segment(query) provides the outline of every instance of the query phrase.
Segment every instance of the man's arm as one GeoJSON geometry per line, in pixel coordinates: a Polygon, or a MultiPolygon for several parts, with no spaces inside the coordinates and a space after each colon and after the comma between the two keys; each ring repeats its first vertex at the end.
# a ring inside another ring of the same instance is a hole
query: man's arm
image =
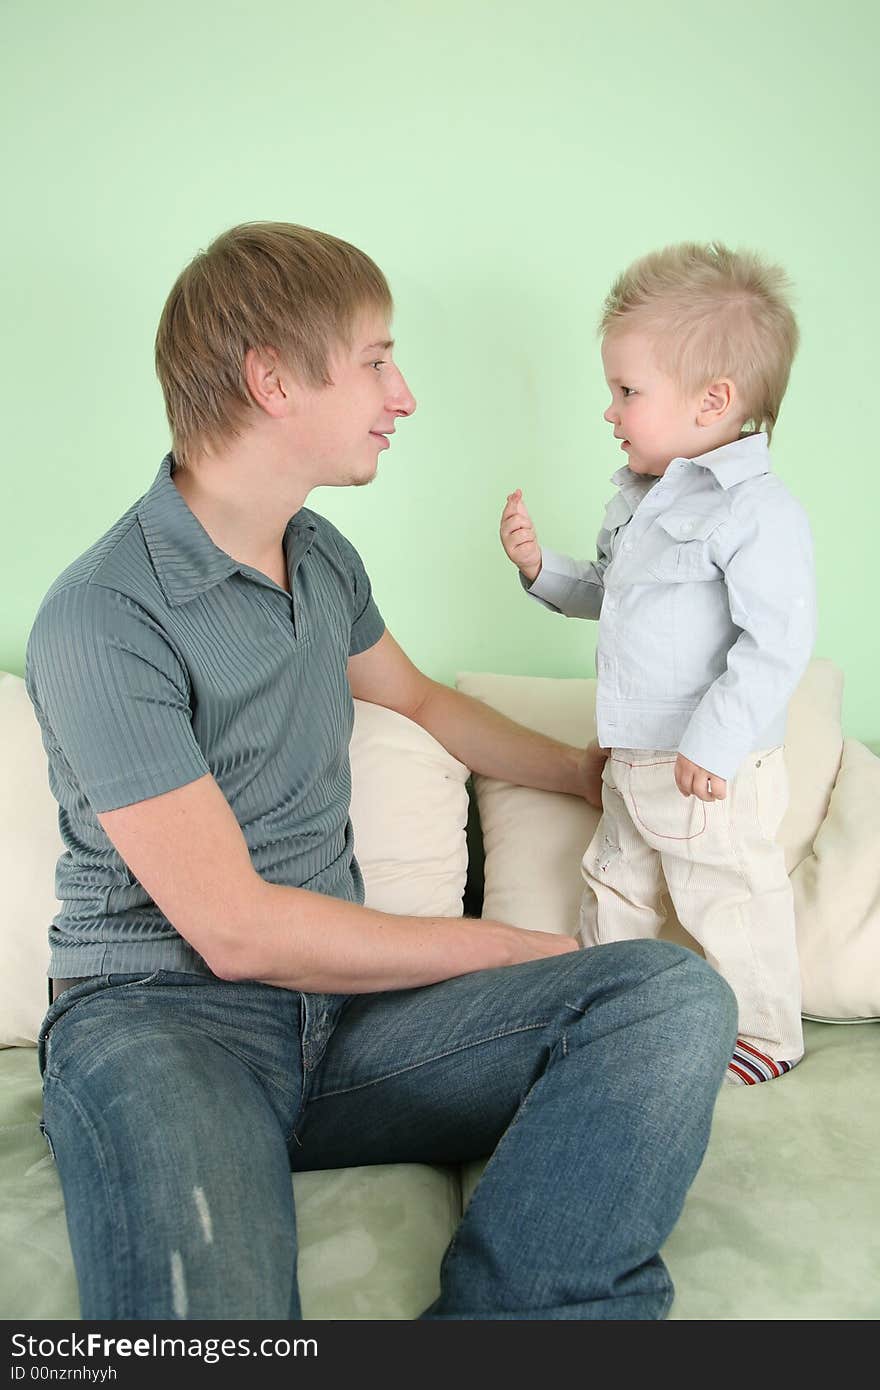
{"type": "Polygon", "coordinates": [[[28,641],[28,691],[61,746],[82,791],[121,858],[174,927],[220,977],[254,980],[316,992],[365,992],[424,984],[483,968],[514,963],[577,948],[573,938],[526,932],[500,923],[392,916],[302,889],[267,883],[254,869],[243,833],[194,736],[188,674],[175,650],[149,614],[122,595],[99,585],[69,586],[44,605],[28,641]]]}
{"type": "Polygon", "coordinates": [[[220,978],[246,979],[309,992],[359,993],[420,986],[474,971],[563,953],[577,948],[572,937],[524,930],[488,920],[394,916],[307,890],[265,882],[254,870],[244,836],[214,777],[207,775],[170,792],[97,816],[117,851],[164,914],[220,978]]]}
{"type": "Polygon", "coordinates": [[[418,723],[462,763],[475,772],[525,786],[577,795],[601,807],[601,773],[606,755],[594,741],[585,749],[579,749],[526,728],[475,699],[429,679],[411,662],[387,630],[379,641],[366,651],[349,659],[348,673],[353,697],[390,708],[418,723]]]}

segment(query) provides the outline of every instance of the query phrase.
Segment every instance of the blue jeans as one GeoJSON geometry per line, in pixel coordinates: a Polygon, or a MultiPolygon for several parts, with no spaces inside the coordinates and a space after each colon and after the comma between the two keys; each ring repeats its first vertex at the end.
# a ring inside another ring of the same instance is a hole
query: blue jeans
{"type": "Polygon", "coordinates": [[[491,1156],[442,1263],[440,1297],[421,1316],[434,1319],[660,1319],[668,1312],[674,1289],[658,1252],[676,1221],[707,1144],[715,1099],[735,1042],[736,1003],[724,980],[693,953],[666,942],[620,942],[510,967],[475,972],[427,987],[366,995],[318,995],[176,972],[98,977],[67,989],[48,1010],[39,1041],[44,1083],[44,1126],[61,1178],[84,1319],[295,1319],[300,1316],[291,1171],[394,1162],[445,1164],[491,1156]]]}

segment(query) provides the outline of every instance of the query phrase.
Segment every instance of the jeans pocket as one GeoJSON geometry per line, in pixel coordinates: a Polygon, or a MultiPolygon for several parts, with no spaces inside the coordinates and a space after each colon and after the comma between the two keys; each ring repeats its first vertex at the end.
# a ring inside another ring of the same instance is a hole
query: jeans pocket
{"type": "Polygon", "coordinates": [[[52,1033],[57,1023],[76,1011],[96,995],[110,989],[116,990],[159,983],[168,972],[158,969],[149,973],[118,973],[87,978],[81,983],[64,990],[53,1002],[44,1018],[38,1038],[38,1053],[40,1073],[44,1077],[48,1074],[52,1044],[52,1033]]]}
{"type": "Polygon", "coordinates": [[[151,972],[145,975],[138,973],[128,973],[124,974],[117,972],[104,977],[104,987],[108,988],[121,989],[151,985],[160,982],[162,978],[167,972],[160,969],[151,972]]]}

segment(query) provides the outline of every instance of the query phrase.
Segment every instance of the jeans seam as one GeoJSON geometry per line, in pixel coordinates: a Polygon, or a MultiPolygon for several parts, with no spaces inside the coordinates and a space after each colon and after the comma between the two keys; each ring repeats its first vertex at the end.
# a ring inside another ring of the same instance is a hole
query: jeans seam
{"type": "Polygon", "coordinates": [[[552,1062],[554,1048],[550,1048],[546,1063],[539,1076],[534,1080],[521,1100],[513,1117],[500,1137],[471,1195],[466,1211],[463,1211],[462,1219],[454,1232],[444,1257],[443,1264],[451,1263],[456,1257],[460,1233],[466,1217],[471,1213],[484,1185],[486,1172],[505,1145],[528,1105],[535,1086],[547,1073],[552,1062]]]}
{"type": "Polygon", "coordinates": [[[309,1097],[309,1103],[322,1099],[351,1093],[383,1082],[443,1059],[496,1040],[525,1032],[538,1030],[548,1026],[549,1020],[546,1020],[502,1030],[420,1060],[355,1085],[342,1087],[338,1089],[316,1092],[312,1092],[309,1097]]]}
{"type": "MultiPolygon", "coordinates": [[[[77,1097],[59,1078],[53,1077],[53,1082],[65,1094],[70,1111],[76,1115],[91,1140],[107,1203],[108,1223],[111,1234],[116,1271],[114,1280],[119,1277],[118,1272],[127,1268],[130,1262],[121,1258],[120,1245],[120,1233],[121,1225],[117,1215],[124,1212],[124,1202],[114,1202],[109,1173],[94,1124],[81,1106],[77,1097]]],[[[122,1292],[123,1296],[120,1300],[122,1310],[126,1310],[131,1304],[128,1287],[123,1287],[122,1292]]],[[[127,1312],[119,1311],[117,1317],[124,1318],[127,1312]]]]}

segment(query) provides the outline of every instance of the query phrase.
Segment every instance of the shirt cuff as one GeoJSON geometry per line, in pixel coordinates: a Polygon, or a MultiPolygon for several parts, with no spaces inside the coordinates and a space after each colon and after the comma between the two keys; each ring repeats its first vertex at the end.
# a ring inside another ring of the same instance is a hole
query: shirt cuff
{"type": "Polygon", "coordinates": [[[751,750],[751,742],[744,745],[733,740],[727,735],[716,730],[711,731],[693,727],[692,723],[686,730],[679,744],[678,752],[711,774],[729,781],[733,778],[751,750]]]}
{"type": "Polygon", "coordinates": [[[531,584],[520,571],[520,582],[528,595],[542,606],[564,614],[566,604],[571,595],[573,584],[570,568],[570,561],[565,557],[551,550],[542,548],[542,567],[536,579],[531,584]]]}

